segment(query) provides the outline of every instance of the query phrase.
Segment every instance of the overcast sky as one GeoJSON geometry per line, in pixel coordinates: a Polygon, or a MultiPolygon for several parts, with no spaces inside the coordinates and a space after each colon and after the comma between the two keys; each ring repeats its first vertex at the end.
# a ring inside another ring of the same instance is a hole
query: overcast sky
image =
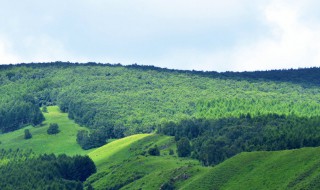
{"type": "Polygon", "coordinates": [[[223,71],[242,71],[263,70],[320,66],[320,1],[316,0],[175,0],[47,0],[0,0],[0,64],[27,62],[43,62],[58,61],[115,63],[152,65],[168,68],[223,71]]]}

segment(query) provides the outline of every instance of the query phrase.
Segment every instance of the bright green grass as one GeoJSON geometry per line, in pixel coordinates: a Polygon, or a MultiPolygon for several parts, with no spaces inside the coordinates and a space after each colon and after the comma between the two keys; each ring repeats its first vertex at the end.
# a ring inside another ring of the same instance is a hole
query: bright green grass
{"type": "Polygon", "coordinates": [[[175,177],[177,183],[182,180],[186,180],[182,177],[184,174],[189,177],[191,173],[198,173],[204,169],[199,166],[199,162],[195,160],[178,158],[176,155],[168,155],[168,149],[175,149],[175,145],[173,137],[151,134],[141,134],[139,135],[135,135],[118,140],[108,144],[88,154],[95,162],[97,164],[98,172],[89,178],[87,182],[92,183],[95,189],[106,189],[106,187],[118,189],[118,188],[127,189],[137,189],[141,188],[146,189],[157,189],[164,183],[175,177]],[[149,148],[154,146],[155,144],[161,149],[161,156],[151,156],[145,153],[149,148]],[[194,168],[202,168],[198,170],[194,170],[194,168]]]}
{"type": "Polygon", "coordinates": [[[36,153],[51,153],[60,154],[64,153],[69,155],[82,154],[86,154],[91,150],[85,151],[78,145],[76,141],[76,137],[77,131],[85,128],[78,125],[73,121],[68,118],[67,113],[62,113],[57,106],[48,106],[48,113],[44,113],[45,119],[41,126],[35,127],[29,126],[19,130],[12,132],[0,135],[0,142],[1,140],[0,148],[9,149],[9,148],[14,149],[20,148],[21,149],[32,149],[36,153]],[[48,135],[47,130],[50,123],[56,123],[59,125],[60,133],[53,135],[48,135]],[[32,138],[27,140],[24,139],[24,129],[29,129],[32,135],[32,138]]]}
{"type": "Polygon", "coordinates": [[[197,161],[187,158],[179,158],[175,155],[168,155],[169,149],[176,149],[173,137],[151,134],[141,134],[114,141],[90,153],[90,157],[94,160],[98,167],[98,172],[89,178],[87,182],[92,184],[97,189],[158,189],[166,182],[172,181],[177,189],[188,189],[192,190],[197,189],[264,189],[320,189],[320,147],[316,148],[305,148],[294,150],[289,150],[269,152],[265,151],[239,154],[214,167],[202,167],[197,161]],[[142,154],[156,144],[161,150],[161,156],[150,156],[142,154]]]}
{"type": "Polygon", "coordinates": [[[106,166],[110,162],[121,161],[125,159],[130,157],[130,156],[126,151],[131,144],[145,137],[151,135],[149,134],[136,134],[138,135],[133,135],[128,137],[113,141],[93,151],[88,154],[93,161],[94,161],[96,165],[99,170],[103,169],[104,165],[106,166]],[[117,155],[118,158],[115,160],[109,158],[114,156],[117,155]]]}
{"type": "Polygon", "coordinates": [[[252,189],[320,189],[320,147],[316,148],[306,148],[294,150],[290,150],[270,152],[260,152],[242,153],[212,168],[208,171],[198,175],[197,177],[192,180],[186,182],[179,187],[182,189],[244,189],[248,190],[252,189]]]}

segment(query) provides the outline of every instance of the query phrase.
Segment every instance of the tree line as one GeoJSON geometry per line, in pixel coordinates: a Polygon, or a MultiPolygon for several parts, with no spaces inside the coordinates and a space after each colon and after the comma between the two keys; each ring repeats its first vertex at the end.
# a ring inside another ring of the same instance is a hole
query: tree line
{"type": "Polygon", "coordinates": [[[249,114],[245,114],[238,118],[224,118],[215,120],[199,119],[184,120],[177,123],[173,122],[169,122],[158,127],[158,133],[175,136],[177,144],[179,156],[190,156],[199,160],[205,165],[215,165],[243,151],[269,151],[290,149],[294,149],[304,147],[313,147],[320,146],[320,117],[298,117],[294,115],[285,116],[287,115],[270,114],[253,117],[249,114]]]}
{"type": "Polygon", "coordinates": [[[0,183],[0,189],[76,189],[80,190],[84,188],[83,182],[92,174],[96,172],[96,168],[92,160],[87,156],[73,156],[71,157],[64,154],[57,156],[53,154],[35,155],[32,151],[16,150],[6,150],[0,149],[0,170],[1,174],[0,183]]]}

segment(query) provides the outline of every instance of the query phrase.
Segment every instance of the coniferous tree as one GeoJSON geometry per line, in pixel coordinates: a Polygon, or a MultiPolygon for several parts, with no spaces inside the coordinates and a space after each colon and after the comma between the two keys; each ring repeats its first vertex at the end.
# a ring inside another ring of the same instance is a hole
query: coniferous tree
{"type": "Polygon", "coordinates": [[[179,157],[186,157],[190,156],[191,152],[191,146],[189,141],[188,138],[184,137],[182,137],[177,143],[177,152],[179,157]]]}

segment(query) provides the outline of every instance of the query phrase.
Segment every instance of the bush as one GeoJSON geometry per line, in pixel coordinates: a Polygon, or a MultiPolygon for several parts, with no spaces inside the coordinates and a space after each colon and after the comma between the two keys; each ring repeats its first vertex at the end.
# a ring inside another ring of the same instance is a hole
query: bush
{"type": "Polygon", "coordinates": [[[30,133],[29,129],[25,129],[24,134],[24,139],[31,139],[32,138],[32,134],[30,133]]]}
{"type": "Polygon", "coordinates": [[[161,185],[160,190],[174,190],[175,188],[173,183],[171,179],[170,181],[165,183],[161,185]]]}
{"type": "Polygon", "coordinates": [[[47,132],[49,135],[54,134],[56,134],[60,132],[58,124],[54,123],[51,123],[47,131],[47,132]]]}
{"type": "Polygon", "coordinates": [[[157,146],[156,144],[155,147],[149,149],[148,152],[150,155],[155,156],[159,156],[160,155],[160,151],[158,147],[157,146]]]}
{"type": "Polygon", "coordinates": [[[47,106],[43,106],[42,111],[42,112],[47,113],[48,113],[47,106]]]}

